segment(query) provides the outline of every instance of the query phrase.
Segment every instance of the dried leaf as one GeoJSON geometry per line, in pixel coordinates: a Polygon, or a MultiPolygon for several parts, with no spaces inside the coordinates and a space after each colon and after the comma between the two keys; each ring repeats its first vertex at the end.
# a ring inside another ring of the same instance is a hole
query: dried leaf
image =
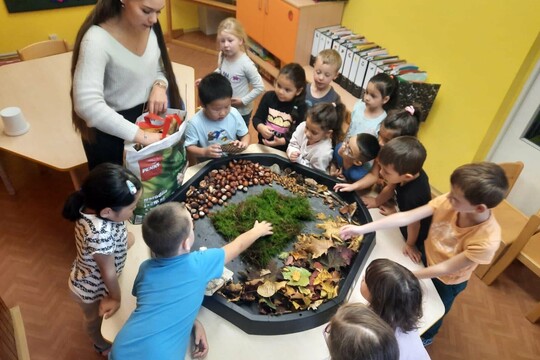
{"type": "Polygon", "coordinates": [[[262,277],[266,275],[271,274],[271,271],[268,269],[262,269],[260,272],[260,276],[262,277]]]}
{"type": "Polygon", "coordinates": [[[292,286],[305,286],[309,284],[309,278],[311,274],[307,269],[296,267],[290,266],[284,268],[282,274],[285,279],[288,280],[288,284],[292,286]]]}
{"type": "Polygon", "coordinates": [[[330,240],[317,239],[313,239],[311,243],[310,250],[312,254],[312,258],[318,258],[323,255],[327,253],[328,249],[334,245],[332,241],[330,240]]]}
{"type": "Polygon", "coordinates": [[[326,214],[322,213],[317,213],[316,216],[317,219],[320,220],[326,220],[327,218],[326,214]]]}
{"type": "Polygon", "coordinates": [[[308,307],[308,309],[314,310],[318,310],[316,309],[325,301],[321,299],[322,300],[318,300],[311,303],[308,307]]]}
{"type": "Polygon", "coordinates": [[[318,272],[318,274],[314,280],[313,283],[313,285],[317,285],[322,283],[329,279],[332,279],[332,275],[328,272],[329,271],[325,269],[323,270],[318,272]]]}
{"type": "Polygon", "coordinates": [[[353,251],[358,252],[359,249],[364,236],[362,235],[358,235],[360,236],[356,236],[352,237],[348,246],[348,248],[352,250],[353,251]]]}
{"type": "Polygon", "coordinates": [[[266,281],[261,285],[257,288],[257,292],[260,296],[265,297],[269,297],[273,296],[276,292],[277,291],[275,283],[271,281],[266,281]]]}

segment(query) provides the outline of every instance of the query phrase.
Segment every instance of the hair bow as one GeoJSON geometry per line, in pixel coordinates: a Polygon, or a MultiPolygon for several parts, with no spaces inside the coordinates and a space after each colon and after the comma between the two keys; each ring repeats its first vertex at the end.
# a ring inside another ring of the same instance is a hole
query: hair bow
{"type": "Polygon", "coordinates": [[[409,113],[411,114],[409,115],[414,115],[415,110],[413,106],[411,105],[407,106],[406,106],[404,110],[408,112],[409,113]]]}

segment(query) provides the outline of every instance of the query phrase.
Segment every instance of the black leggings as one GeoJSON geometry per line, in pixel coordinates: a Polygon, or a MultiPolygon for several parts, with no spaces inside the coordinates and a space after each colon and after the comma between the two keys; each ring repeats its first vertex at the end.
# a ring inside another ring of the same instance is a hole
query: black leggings
{"type": "MultiPolygon", "coordinates": [[[[88,162],[88,168],[91,170],[98,165],[106,162],[123,165],[124,144],[124,140],[115,136],[105,133],[97,129],[93,128],[94,134],[95,136],[94,141],[90,142],[83,140],[83,145],[88,162]]],[[[130,109],[119,111],[117,112],[126,119],[134,123],[139,116],[143,113],[143,108],[144,104],[140,104],[130,109]]]]}

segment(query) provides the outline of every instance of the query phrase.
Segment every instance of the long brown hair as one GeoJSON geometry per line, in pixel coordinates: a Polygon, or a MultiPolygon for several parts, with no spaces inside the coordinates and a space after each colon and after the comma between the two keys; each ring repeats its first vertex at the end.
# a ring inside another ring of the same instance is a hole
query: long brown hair
{"type": "MultiPolygon", "coordinates": [[[[79,132],[84,140],[89,141],[94,141],[94,133],[93,129],[88,127],[85,121],[76,114],[73,104],[73,78],[78,61],[80,50],[80,45],[84,36],[91,26],[100,24],[121,14],[121,2],[117,0],[98,0],[95,7],[85,20],[78,32],[75,42],[73,50],[71,69],[72,85],[70,93],[72,104],[72,122],[75,130],[79,132]]],[[[153,25],[153,29],[156,35],[161,54],[161,57],[168,83],[169,101],[171,108],[181,109],[182,101],[176,80],[159,21],[153,25]]]]}

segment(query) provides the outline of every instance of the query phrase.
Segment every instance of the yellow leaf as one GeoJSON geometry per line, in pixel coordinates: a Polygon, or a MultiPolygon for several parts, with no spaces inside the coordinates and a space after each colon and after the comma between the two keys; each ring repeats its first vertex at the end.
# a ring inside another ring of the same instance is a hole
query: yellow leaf
{"type": "Polygon", "coordinates": [[[324,270],[318,272],[320,273],[318,274],[313,282],[313,285],[317,285],[320,284],[329,279],[332,279],[332,275],[329,273],[327,269],[322,269],[324,270]]]}
{"type": "Polygon", "coordinates": [[[322,213],[317,213],[316,216],[317,219],[320,220],[326,220],[327,218],[326,214],[322,213]]]}
{"type": "Polygon", "coordinates": [[[313,239],[310,248],[311,253],[312,251],[312,257],[315,259],[327,253],[328,249],[334,245],[332,241],[330,240],[317,239],[313,239]]]}
{"type": "Polygon", "coordinates": [[[301,276],[301,273],[299,271],[295,270],[294,270],[292,274],[291,279],[296,282],[300,280],[301,276]]]}

